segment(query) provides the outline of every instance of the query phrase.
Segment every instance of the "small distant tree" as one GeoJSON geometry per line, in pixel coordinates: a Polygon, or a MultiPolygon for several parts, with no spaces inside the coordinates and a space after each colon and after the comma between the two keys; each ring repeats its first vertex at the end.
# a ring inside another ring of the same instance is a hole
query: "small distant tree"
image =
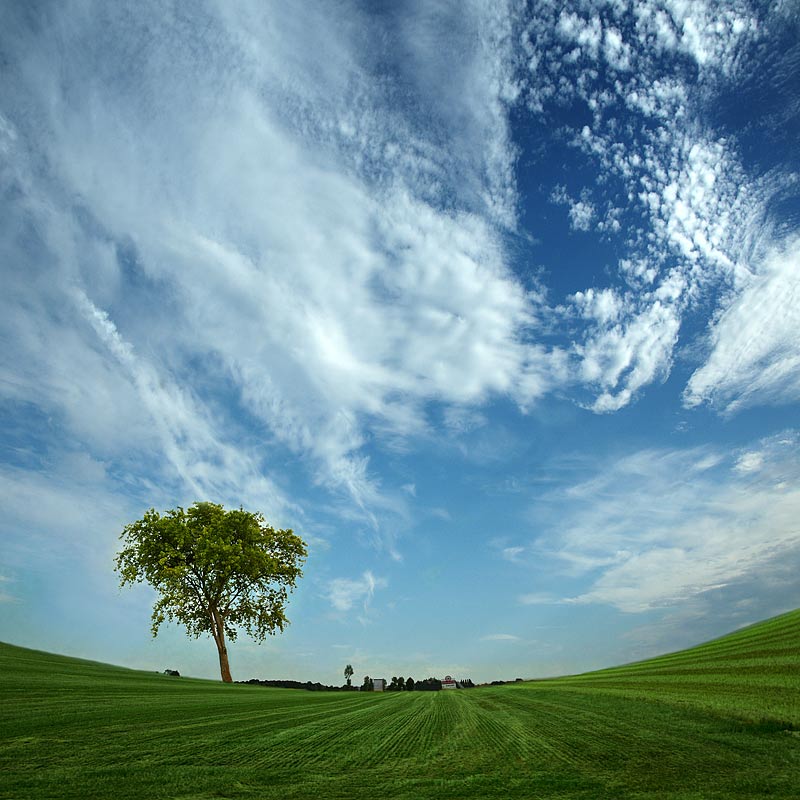
{"type": "Polygon", "coordinates": [[[346,680],[346,685],[351,687],[351,679],[354,672],[353,668],[351,664],[347,664],[344,670],[344,676],[346,680]]]}
{"type": "Polygon", "coordinates": [[[307,554],[306,544],[290,530],[275,529],[266,524],[262,515],[241,509],[228,511],[218,504],[199,501],[186,510],[180,507],[161,514],[152,509],[141,519],[126,526],[122,532],[123,548],[116,556],[115,569],[121,576],[121,585],[147,581],[161,595],[153,607],[151,629],[154,637],[165,620],[176,620],[184,625],[192,637],[209,632],[217,645],[222,681],[232,682],[225,639],[235,640],[240,626],[258,642],[289,623],[284,611],[289,594],[302,574],[301,566],[307,554]]]}
{"type": "Polygon", "coordinates": [[[401,675],[397,680],[397,687],[399,691],[403,691],[405,687],[405,680],[401,675]]]}
{"type": "Polygon", "coordinates": [[[413,691],[415,688],[415,682],[413,678],[414,677],[408,677],[405,682],[405,690],[408,691],[413,691]]]}
{"type": "Polygon", "coordinates": [[[369,676],[365,676],[361,689],[364,691],[374,691],[374,682],[369,676]]]}

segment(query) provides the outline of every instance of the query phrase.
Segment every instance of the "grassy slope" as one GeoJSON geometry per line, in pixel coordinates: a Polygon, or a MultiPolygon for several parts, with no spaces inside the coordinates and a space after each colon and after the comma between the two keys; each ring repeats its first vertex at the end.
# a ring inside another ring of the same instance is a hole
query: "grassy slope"
{"type": "Polygon", "coordinates": [[[789,729],[800,728],[800,614],[799,610],[694,649],[637,664],[582,676],[457,692],[385,694],[312,693],[169,678],[0,645],[0,798],[321,798],[489,798],[494,797],[671,798],[800,797],[800,737],[789,729]]]}
{"type": "Polygon", "coordinates": [[[800,609],[757,624],[691,649],[666,655],[642,662],[558,680],[558,685],[569,686],[572,691],[583,689],[627,696],[640,696],[736,716],[746,720],[793,724],[800,729],[800,609]]]}

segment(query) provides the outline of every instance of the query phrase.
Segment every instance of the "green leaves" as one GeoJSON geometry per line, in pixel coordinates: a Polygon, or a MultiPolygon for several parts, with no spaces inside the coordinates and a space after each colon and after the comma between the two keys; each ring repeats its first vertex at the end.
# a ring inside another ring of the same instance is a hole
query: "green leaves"
{"type": "Polygon", "coordinates": [[[238,509],[227,511],[221,505],[199,501],[186,510],[181,507],[160,514],[151,508],[141,519],[126,525],[121,535],[123,546],[115,560],[115,570],[120,574],[120,586],[147,581],[161,595],[152,610],[152,632],[155,637],[162,622],[176,620],[185,626],[189,634],[196,637],[203,633],[211,633],[223,653],[225,637],[234,640],[240,627],[258,642],[288,624],[285,609],[289,593],[302,575],[302,566],[307,555],[306,543],[290,529],[276,529],[266,524],[261,514],[238,509]]]}

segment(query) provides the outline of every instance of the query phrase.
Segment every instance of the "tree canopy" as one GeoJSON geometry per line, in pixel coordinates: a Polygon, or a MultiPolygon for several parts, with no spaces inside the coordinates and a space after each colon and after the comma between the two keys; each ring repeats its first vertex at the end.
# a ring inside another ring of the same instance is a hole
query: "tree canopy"
{"type": "Polygon", "coordinates": [[[266,524],[261,514],[238,509],[227,511],[220,505],[208,502],[197,502],[187,509],[179,508],[162,513],[150,509],[141,519],[127,525],[122,532],[123,548],[116,556],[115,567],[121,577],[121,585],[148,582],[161,595],[153,607],[152,620],[153,637],[165,620],[181,622],[192,637],[209,632],[217,644],[222,680],[232,681],[225,639],[234,641],[240,628],[258,642],[288,624],[285,609],[289,592],[294,589],[307,554],[306,543],[290,529],[276,529],[266,524]]]}

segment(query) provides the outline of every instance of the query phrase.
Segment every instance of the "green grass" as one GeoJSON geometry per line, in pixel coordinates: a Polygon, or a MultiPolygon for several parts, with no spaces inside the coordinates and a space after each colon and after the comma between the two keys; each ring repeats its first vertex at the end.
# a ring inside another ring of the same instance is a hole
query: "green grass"
{"type": "Polygon", "coordinates": [[[693,649],[644,662],[580,676],[453,692],[372,694],[303,692],[171,678],[0,645],[0,798],[276,798],[607,798],[797,798],[800,794],[800,610],[693,649]]]}

